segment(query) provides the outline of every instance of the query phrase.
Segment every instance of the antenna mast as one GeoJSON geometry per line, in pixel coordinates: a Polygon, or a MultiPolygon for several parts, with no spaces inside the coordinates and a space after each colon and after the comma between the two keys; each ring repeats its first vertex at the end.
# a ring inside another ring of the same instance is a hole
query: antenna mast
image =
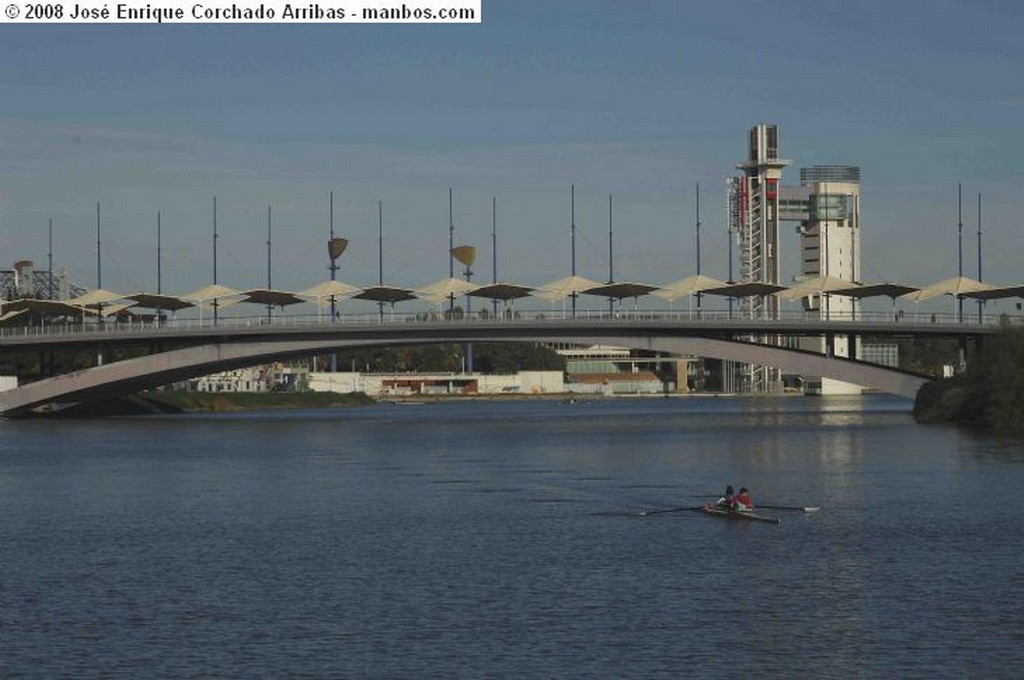
{"type": "Polygon", "coordinates": [[[51,301],[54,299],[53,276],[53,234],[52,225],[53,221],[51,216],[48,223],[48,242],[49,246],[48,255],[48,297],[51,301]]]}
{"type": "MultiPolygon", "coordinates": [[[[958,182],[958,276],[963,278],[963,253],[962,230],[963,226],[962,221],[962,184],[958,182]]],[[[963,297],[957,296],[958,306],[958,322],[962,322],[963,318],[963,297]]]]}
{"type": "MultiPolygon", "coordinates": [[[[497,284],[497,247],[496,224],[496,197],[492,197],[492,283],[497,284]]],[[[492,298],[492,307],[494,316],[497,317],[498,302],[497,298],[492,298]]]]}

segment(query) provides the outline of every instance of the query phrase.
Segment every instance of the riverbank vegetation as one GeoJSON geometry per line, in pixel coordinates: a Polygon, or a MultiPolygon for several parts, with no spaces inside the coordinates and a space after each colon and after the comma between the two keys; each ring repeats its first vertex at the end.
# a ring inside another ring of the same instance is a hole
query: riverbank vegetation
{"type": "MultiPolygon", "coordinates": [[[[377,373],[400,372],[456,372],[468,369],[467,345],[446,343],[444,344],[398,347],[362,348],[337,351],[337,370],[345,371],[377,373]]],[[[566,366],[565,359],[550,348],[530,343],[472,343],[473,370],[486,373],[512,373],[523,370],[553,370],[564,371],[566,366]]],[[[317,361],[321,371],[327,364],[328,356],[320,356],[317,361]]]]}
{"type": "Polygon", "coordinates": [[[920,422],[953,422],[999,432],[1024,434],[1024,329],[1006,327],[996,335],[986,338],[970,359],[967,375],[927,384],[918,393],[913,413],[920,422]]]}

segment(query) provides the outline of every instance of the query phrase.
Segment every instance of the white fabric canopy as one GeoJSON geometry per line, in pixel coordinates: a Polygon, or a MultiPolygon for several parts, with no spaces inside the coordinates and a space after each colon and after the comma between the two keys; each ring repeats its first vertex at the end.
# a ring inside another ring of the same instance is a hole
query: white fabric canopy
{"type": "Polygon", "coordinates": [[[909,293],[903,297],[914,302],[921,302],[944,295],[961,296],[994,289],[994,286],[966,277],[958,276],[929,285],[915,292],[909,293]]]}
{"type": "Polygon", "coordinates": [[[91,291],[83,295],[67,301],[71,306],[80,307],[94,306],[108,303],[123,299],[127,296],[100,288],[91,291]]]}
{"type": "Polygon", "coordinates": [[[179,296],[181,299],[192,302],[201,302],[211,300],[236,297],[241,295],[240,291],[224,286],[217,284],[213,284],[187,294],[179,296]]]}
{"type": "Polygon", "coordinates": [[[456,297],[462,296],[476,290],[479,286],[464,280],[453,278],[446,278],[418,289],[414,290],[417,297],[433,303],[438,303],[448,299],[453,296],[456,297]]]}
{"type": "Polygon", "coordinates": [[[298,292],[296,294],[301,297],[318,300],[325,298],[345,298],[353,296],[359,293],[363,289],[335,280],[328,280],[324,282],[298,292]]]}
{"type": "Polygon", "coordinates": [[[709,289],[722,287],[728,284],[724,282],[704,275],[693,275],[668,284],[652,292],[651,294],[671,302],[682,297],[695,295],[709,289]]]}
{"type": "Polygon", "coordinates": [[[784,290],[780,291],[775,294],[781,300],[792,300],[815,295],[820,295],[831,292],[856,287],[853,282],[830,276],[819,276],[803,280],[784,290]]]}
{"type": "Polygon", "coordinates": [[[553,302],[563,299],[572,295],[582,293],[590,289],[603,285],[595,281],[579,276],[570,276],[541,286],[532,293],[534,296],[548,301],[553,302]]]}

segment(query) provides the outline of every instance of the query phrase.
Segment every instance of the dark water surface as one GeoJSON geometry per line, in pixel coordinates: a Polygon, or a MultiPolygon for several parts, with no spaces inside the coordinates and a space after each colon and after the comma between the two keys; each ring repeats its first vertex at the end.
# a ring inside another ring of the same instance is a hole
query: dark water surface
{"type": "Polygon", "coordinates": [[[758,677],[1024,677],[1024,523],[1018,501],[1024,481],[1024,445],[949,428],[914,424],[906,401],[884,397],[843,399],[683,399],[386,405],[350,410],[53,422],[0,422],[0,676],[468,678],[684,678],[756,673],[758,677]],[[638,517],[639,510],[701,504],[727,482],[752,488],[756,502],[821,506],[815,515],[763,510],[783,521],[778,525],[727,521],[685,512],[638,517]]]}

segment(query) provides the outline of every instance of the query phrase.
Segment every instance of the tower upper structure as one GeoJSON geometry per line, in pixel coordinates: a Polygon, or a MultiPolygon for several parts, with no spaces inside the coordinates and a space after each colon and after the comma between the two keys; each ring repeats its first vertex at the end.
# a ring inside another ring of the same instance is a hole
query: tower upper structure
{"type": "MultiPolygon", "coordinates": [[[[734,212],[738,224],[731,225],[736,232],[740,245],[740,273],[742,281],[778,284],[780,279],[779,236],[779,189],[784,168],[792,162],[779,157],[779,131],[776,125],[760,124],[749,129],[748,159],[737,166],[743,173],[733,184],[737,206],[734,212]]],[[[778,309],[775,298],[747,298],[746,310],[753,316],[774,316],[778,309]]]]}

